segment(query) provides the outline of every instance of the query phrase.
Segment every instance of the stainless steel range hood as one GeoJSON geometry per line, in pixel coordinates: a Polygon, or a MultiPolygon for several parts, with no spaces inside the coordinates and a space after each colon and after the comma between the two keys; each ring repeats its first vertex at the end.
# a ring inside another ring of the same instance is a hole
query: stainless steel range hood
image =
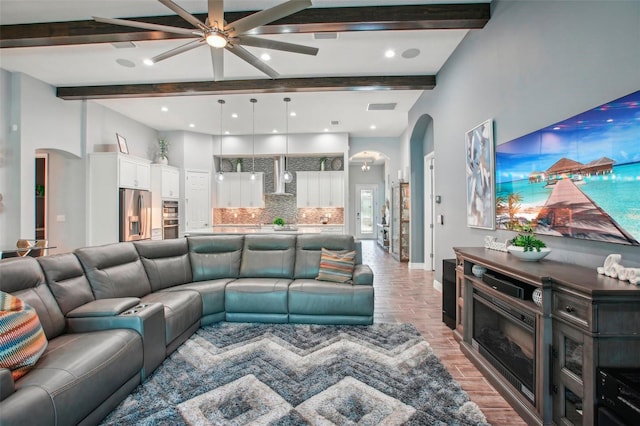
{"type": "Polygon", "coordinates": [[[285,183],[283,175],[285,170],[285,156],[281,155],[281,156],[274,157],[274,192],[267,195],[289,196],[293,196],[293,194],[287,193],[285,191],[285,183]]]}

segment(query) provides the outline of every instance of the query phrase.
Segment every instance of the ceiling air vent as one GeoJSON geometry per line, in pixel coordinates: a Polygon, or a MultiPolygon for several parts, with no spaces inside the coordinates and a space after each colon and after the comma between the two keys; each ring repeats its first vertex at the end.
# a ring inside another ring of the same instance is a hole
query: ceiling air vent
{"type": "Polygon", "coordinates": [[[114,48],[119,49],[135,48],[136,46],[133,42],[127,41],[123,41],[121,42],[113,42],[111,43],[114,48]]]}
{"type": "Polygon", "coordinates": [[[331,122],[330,122],[332,126],[337,126],[341,123],[337,120],[331,120],[331,122]]]}
{"type": "Polygon", "coordinates": [[[388,111],[395,110],[397,103],[369,103],[367,107],[367,111],[388,111]]]}
{"type": "Polygon", "coordinates": [[[333,40],[338,38],[338,33],[336,32],[324,32],[320,33],[314,33],[314,39],[319,40],[333,40]]]}

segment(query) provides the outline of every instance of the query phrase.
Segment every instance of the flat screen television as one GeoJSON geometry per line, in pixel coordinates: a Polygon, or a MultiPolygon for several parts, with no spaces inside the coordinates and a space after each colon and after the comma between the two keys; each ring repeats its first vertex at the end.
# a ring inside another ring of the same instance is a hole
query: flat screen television
{"type": "Polygon", "coordinates": [[[518,225],[533,224],[536,233],[550,235],[631,245],[640,245],[640,90],[496,147],[496,225],[498,229],[517,229],[518,225]]]}

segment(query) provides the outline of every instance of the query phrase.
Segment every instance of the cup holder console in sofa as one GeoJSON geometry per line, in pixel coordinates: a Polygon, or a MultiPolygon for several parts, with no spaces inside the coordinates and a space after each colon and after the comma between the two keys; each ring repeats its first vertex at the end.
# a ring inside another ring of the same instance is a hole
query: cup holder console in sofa
{"type": "Polygon", "coordinates": [[[0,261],[0,290],[17,296],[36,310],[48,341],[48,347],[31,371],[14,382],[10,370],[0,367],[0,422],[3,426],[29,424],[37,417],[39,424],[63,425],[97,424],[168,356],[201,326],[222,321],[339,324],[373,324],[374,297],[373,274],[370,267],[362,263],[359,243],[347,235],[301,234],[264,235],[252,234],[199,236],[159,241],[126,242],[78,249],[71,253],[41,257],[14,258],[0,261]],[[346,283],[317,281],[322,248],[357,252],[352,281],[346,283]]]}

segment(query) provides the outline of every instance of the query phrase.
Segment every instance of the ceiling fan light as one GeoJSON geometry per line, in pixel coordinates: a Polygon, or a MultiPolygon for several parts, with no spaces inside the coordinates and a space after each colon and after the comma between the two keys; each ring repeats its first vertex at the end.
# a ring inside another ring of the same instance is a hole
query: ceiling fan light
{"type": "Polygon", "coordinates": [[[208,33],[206,37],[206,42],[211,46],[217,48],[224,48],[227,44],[227,39],[220,33],[216,31],[211,31],[213,32],[208,33]]]}

